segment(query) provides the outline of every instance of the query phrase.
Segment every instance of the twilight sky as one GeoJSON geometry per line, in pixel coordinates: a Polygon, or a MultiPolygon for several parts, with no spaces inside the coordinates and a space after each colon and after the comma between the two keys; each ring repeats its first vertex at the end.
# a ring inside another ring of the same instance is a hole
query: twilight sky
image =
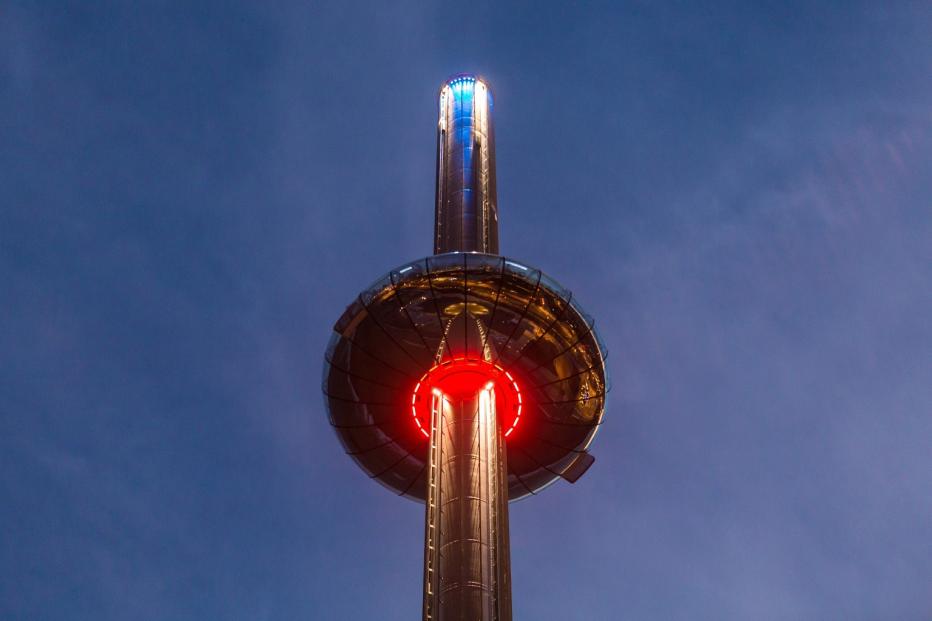
{"type": "Polygon", "coordinates": [[[389,268],[431,252],[437,86],[448,74],[476,70],[495,89],[502,251],[553,274],[594,314],[608,347],[613,388],[591,471],[574,486],[562,483],[511,508],[515,621],[635,620],[918,621],[932,616],[932,12],[927,2],[737,2],[697,8],[693,2],[349,3],[178,2],[71,3],[13,1],[0,6],[0,616],[18,620],[412,620],[420,616],[423,509],[370,482],[345,455],[326,421],[319,385],[322,355],[333,323],[356,293],[389,268]]]}

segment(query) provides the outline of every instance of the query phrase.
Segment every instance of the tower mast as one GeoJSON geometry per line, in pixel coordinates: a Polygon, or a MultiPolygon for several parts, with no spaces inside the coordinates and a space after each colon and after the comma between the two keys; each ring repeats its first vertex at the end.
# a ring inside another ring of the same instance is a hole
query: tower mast
{"type": "MultiPolygon", "coordinates": [[[[511,583],[508,538],[508,490],[506,453],[502,427],[497,416],[494,383],[485,381],[446,388],[442,383],[432,389],[426,502],[423,621],[511,621],[511,583]]],[[[456,76],[441,87],[438,131],[437,178],[435,225],[435,253],[464,252],[498,253],[498,233],[493,136],[491,115],[492,95],[483,81],[471,76],[456,76]]],[[[471,352],[489,363],[492,356],[480,318],[472,316],[467,307],[449,319],[446,328],[446,347],[438,351],[438,361],[468,358],[471,352]]]]}

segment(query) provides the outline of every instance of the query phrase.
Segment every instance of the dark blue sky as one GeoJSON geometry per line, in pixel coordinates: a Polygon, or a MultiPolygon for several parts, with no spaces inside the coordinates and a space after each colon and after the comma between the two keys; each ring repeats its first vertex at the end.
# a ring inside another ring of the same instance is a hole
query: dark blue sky
{"type": "Polygon", "coordinates": [[[613,387],[593,469],[576,485],[560,484],[511,508],[516,620],[921,620],[932,614],[932,33],[932,10],[923,2],[750,3],[385,3],[92,3],[12,2],[0,8],[0,617],[6,620],[411,620],[420,615],[422,508],[366,480],[342,450],[326,421],[319,388],[322,355],[333,322],[358,291],[389,268],[431,251],[436,89],[448,74],[477,70],[495,90],[502,251],[545,269],[570,288],[597,320],[610,352],[613,387]]]}

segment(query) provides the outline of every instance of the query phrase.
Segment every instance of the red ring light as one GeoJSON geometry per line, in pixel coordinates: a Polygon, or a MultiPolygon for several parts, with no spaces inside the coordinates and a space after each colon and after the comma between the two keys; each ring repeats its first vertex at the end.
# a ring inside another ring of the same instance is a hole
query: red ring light
{"type": "Polygon", "coordinates": [[[435,389],[452,396],[475,395],[480,388],[490,382],[494,384],[496,400],[496,412],[506,438],[511,435],[520,420],[523,406],[522,396],[518,383],[511,373],[496,364],[480,359],[462,357],[446,360],[436,365],[423,375],[414,388],[411,398],[411,413],[418,428],[425,438],[429,438],[430,416],[430,394],[435,389]]]}

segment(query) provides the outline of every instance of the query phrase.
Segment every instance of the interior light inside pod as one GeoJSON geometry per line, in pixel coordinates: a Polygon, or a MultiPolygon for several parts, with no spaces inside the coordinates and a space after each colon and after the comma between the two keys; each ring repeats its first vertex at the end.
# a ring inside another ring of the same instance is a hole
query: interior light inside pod
{"type": "Polygon", "coordinates": [[[524,404],[519,383],[511,373],[497,364],[480,359],[462,357],[446,360],[434,366],[422,376],[413,389],[411,397],[410,411],[416,425],[425,439],[430,437],[431,395],[439,393],[450,399],[476,398],[480,391],[494,390],[496,418],[506,438],[512,434],[520,421],[524,404]]]}

